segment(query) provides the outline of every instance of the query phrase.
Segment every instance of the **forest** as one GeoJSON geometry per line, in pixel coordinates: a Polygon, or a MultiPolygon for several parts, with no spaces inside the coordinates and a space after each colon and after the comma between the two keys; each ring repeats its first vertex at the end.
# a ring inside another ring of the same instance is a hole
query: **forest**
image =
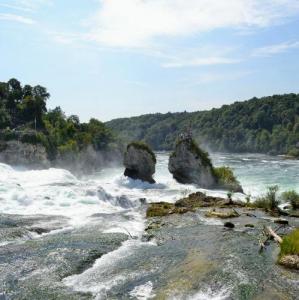
{"type": "Polygon", "coordinates": [[[35,86],[23,85],[16,79],[11,79],[7,82],[0,82],[0,140],[19,140],[23,142],[36,143],[42,143],[46,148],[49,158],[53,160],[58,156],[62,157],[71,153],[74,154],[92,145],[95,151],[107,150],[118,147],[116,138],[112,131],[103,123],[95,119],[90,119],[89,123],[81,123],[77,115],[66,116],[60,107],[48,110],[47,105],[50,95],[46,88],[39,85],[35,86]]]}
{"type": "Polygon", "coordinates": [[[273,154],[288,154],[294,156],[299,156],[299,94],[285,94],[259,98],[253,98],[249,100],[241,102],[237,102],[207,111],[158,114],[151,114],[128,118],[117,119],[107,122],[106,125],[117,133],[124,141],[141,140],[149,145],[156,150],[168,150],[173,149],[173,146],[179,134],[190,127],[192,128],[193,136],[201,146],[207,150],[215,151],[238,152],[264,153],[273,154]]]}

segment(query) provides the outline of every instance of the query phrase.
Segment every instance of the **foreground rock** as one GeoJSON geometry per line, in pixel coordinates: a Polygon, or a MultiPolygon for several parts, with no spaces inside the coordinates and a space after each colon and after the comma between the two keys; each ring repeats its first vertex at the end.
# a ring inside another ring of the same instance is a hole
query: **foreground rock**
{"type": "Polygon", "coordinates": [[[129,177],[133,179],[137,179],[151,183],[155,183],[155,180],[153,178],[153,174],[155,173],[155,169],[156,159],[155,155],[147,145],[139,142],[133,142],[128,145],[124,157],[124,162],[125,170],[124,175],[129,177]]]}
{"type": "Polygon", "coordinates": [[[295,269],[299,270],[299,255],[285,255],[279,260],[279,264],[280,264],[286,267],[291,269],[295,269]]]}
{"type": "MultiPolygon", "coordinates": [[[[240,207],[244,207],[245,204],[241,202],[237,202],[222,198],[218,197],[208,196],[201,192],[197,192],[189,195],[188,197],[181,199],[174,203],[162,202],[149,204],[146,214],[148,218],[151,217],[158,217],[165,216],[173,214],[182,214],[195,211],[195,209],[200,208],[210,207],[229,208],[240,207]]],[[[234,210],[232,213],[227,214],[227,218],[237,216],[237,214],[234,210]]]]}
{"type": "Polygon", "coordinates": [[[62,281],[67,277],[75,274],[79,274],[92,267],[95,261],[103,255],[112,251],[120,247],[123,241],[127,240],[128,236],[120,233],[101,233],[100,230],[103,225],[99,224],[94,227],[89,227],[76,229],[43,236],[37,239],[28,240],[21,243],[12,243],[0,247],[0,299],[3,294],[5,299],[75,299],[95,299],[89,292],[75,292],[62,281]]]}
{"type": "MultiPolygon", "coordinates": [[[[218,298],[225,299],[280,299],[297,299],[299,272],[289,271],[276,265],[277,248],[274,241],[264,255],[258,255],[258,238],[264,226],[273,226],[273,221],[262,211],[255,211],[256,217],[250,217],[245,214],[246,208],[237,209],[242,214],[239,218],[223,220],[214,220],[206,219],[205,215],[206,209],[199,209],[194,213],[190,212],[186,214],[172,214],[166,217],[148,218],[144,240],[152,240],[159,246],[153,251],[160,251],[161,258],[157,259],[151,250],[146,265],[149,270],[149,263],[156,263],[160,274],[151,276],[159,283],[153,286],[153,291],[158,299],[190,299],[190,290],[194,299],[198,299],[198,293],[204,299],[218,298]],[[219,291],[223,287],[230,287],[228,294],[215,297],[215,294],[205,294],[207,290],[219,291]],[[161,270],[169,258],[172,259],[170,268],[161,270]],[[244,225],[250,223],[254,224],[254,228],[245,228],[244,225]],[[228,222],[235,224],[234,230],[228,222]],[[191,292],[201,290],[196,294],[191,292]],[[239,279],[242,273],[242,280],[239,279]]],[[[297,218],[289,221],[292,227],[299,223],[297,218]]],[[[287,233],[288,229],[283,229],[282,233],[287,233]]],[[[138,257],[145,257],[144,253],[138,257]]]]}
{"type": "Polygon", "coordinates": [[[213,168],[210,160],[207,153],[203,152],[195,143],[192,138],[184,138],[179,141],[176,145],[174,152],[170,156],[168,168],[170,172],[173,176],[179,183],[188,184],[195,184],[205,188],[210,188],[216,186],[217,180],[213,173],[213,168]]]}
{"type": "Polygon", "coordinates": [[[0,148],[0,161],[12,165],[31,166],[39,168],[45,168],[50,166],[50,163],[47,157],[47,153],[45,147],[40,144],[34,144],[24,143],[17,141],[11,141],[5,142],[1,141],[0,148]]]}

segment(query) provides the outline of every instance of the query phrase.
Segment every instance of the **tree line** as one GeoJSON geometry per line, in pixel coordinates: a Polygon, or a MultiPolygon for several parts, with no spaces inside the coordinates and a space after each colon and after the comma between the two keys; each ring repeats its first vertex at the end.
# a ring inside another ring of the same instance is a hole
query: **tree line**
{"type": "Polygon", "coordinates": [[[103,123],[96,119],[92,119],[87,123],[81,123],[78,116],[75,115],[67,116],[59,106],[53,109],[47,109],[47,102],[50,98],[50,94],[45,87],[39,85],[35,86],[23,85],[16,79],[11,79],[7,82],[0,82],[0,140],[9,140],[18,139],[24,142],[35,143],[40,143],[45,146],[50,159],[54,159],[60,156],[76,153],[90,146],[97,151],[107,151],[119,146],[116,138],[112,131],[103,123]]]}
{"type": "Polygon", "coordinates": [[[236,102],[230,105],[224,105],[220,108],[210,110],[189,113],[185,112],[181,113],[152,114],[144,115],[137,117],[117,119],[107,122],[106,125],[117,133],[124,141],[141,140],[148,144],[155,150],[170,150],[172,149],[179,134],[191,125],[193,132],[193,136],[201,146],[214,151],[241,152],[251,152],[275,154],[290,154],[294,156],[299,156],[299,94],[285,94],[259,98],[255,98],[242,102],[236,102]]]}

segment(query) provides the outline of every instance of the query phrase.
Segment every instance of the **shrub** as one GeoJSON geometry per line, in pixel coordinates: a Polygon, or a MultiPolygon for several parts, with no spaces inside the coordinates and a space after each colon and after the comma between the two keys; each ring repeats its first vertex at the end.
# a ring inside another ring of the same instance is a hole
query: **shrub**
{"type": "Polygon", "coordinates": [[[299,149],[297,148],[292,148],[292,149],[288,151],[287,155],[291,156],[295,158],[299,158],[299,149]]]}
{"type": "Polygon", "coordinates": [[[276,210],[280,202],[277,196],[278,189],[279,189],[277,185],[274,186],[272,186],[268,187],[268,191],[265,196],[259,198],[254,202],[254,206],[260,208],[262,208],[268,210],[276,210]]]}
{"type": "Polygon", "coordinates": [[[280,258],[286,255],[299,255],[299,228],[297,228],[289,234],[284,237],[283,240],[283,241],[280,246],[281,247],[280,254],[279,253],[280,258]]]}
{"type": "Polygon", "coordinates": [[[240,184],[234,175],[234,174],[232,169],[226,166],[221,167],[215,168],[214,169],[214,173],[217,178],[221,184],[240,184]]]}
{"type": "Polygon", "coordinates": [[[287,191],[283,193],[282,194],[282,199],[287,202],[291,202],[289,203],[291,204],[293,209],[299,209],[299,195],[296,191],[292,190],[288,191],[287,191]]]}

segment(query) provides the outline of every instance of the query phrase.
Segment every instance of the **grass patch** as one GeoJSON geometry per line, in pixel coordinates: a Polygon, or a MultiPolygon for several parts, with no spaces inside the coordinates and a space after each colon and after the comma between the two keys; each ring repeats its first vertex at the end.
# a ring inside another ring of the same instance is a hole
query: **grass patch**
{"type": "Polygon", "coordinates": [[[280,202],[277,196],[278,189],[279,189],[277,185],[273,186],[268,187],[268,190],[265,196],[258,198],[252,205],[253,207],[260,208],[267,210],[273,211],[277,209],[280,202]]]}
{"type": "Polygon", "coordinates": [[[147,151],[152,157],[153,160],[156,164],[156,156],[155,154],[148,145],[143,142],[137,141],[136,141],[129,143],[127,146],[127,151],[132,145],[132,147],[143,150],[147,151]]]}
{"type": "Polygon", "coordinates": [[[297,228],[288,235],[286,235],[283,239],[283,241],[280,246],[281,246],[281,248],[279,256],[280,258],[286,255],[299,255],[299,228],[297,228]]]}
{"type": "Polygon", "coordinates": [[[172,214],[182,214],[192,210],[185,207],[176,207],[174,204],[165,202],[159,202],[157,203],[153,203],[149,204],[149,205],[146,212],[146,216],[147,218],[156,217],[161,217],[166,216],[172,214]]]}
{"type": "Polygon", "coordinates": [[[297,209],[299,209],[299,195],[296,191],[292,190],[288,191],[287,191],[283,193],[282,194],[282,199],[287,202],[289,202],[294,210],[297,209]]]}

